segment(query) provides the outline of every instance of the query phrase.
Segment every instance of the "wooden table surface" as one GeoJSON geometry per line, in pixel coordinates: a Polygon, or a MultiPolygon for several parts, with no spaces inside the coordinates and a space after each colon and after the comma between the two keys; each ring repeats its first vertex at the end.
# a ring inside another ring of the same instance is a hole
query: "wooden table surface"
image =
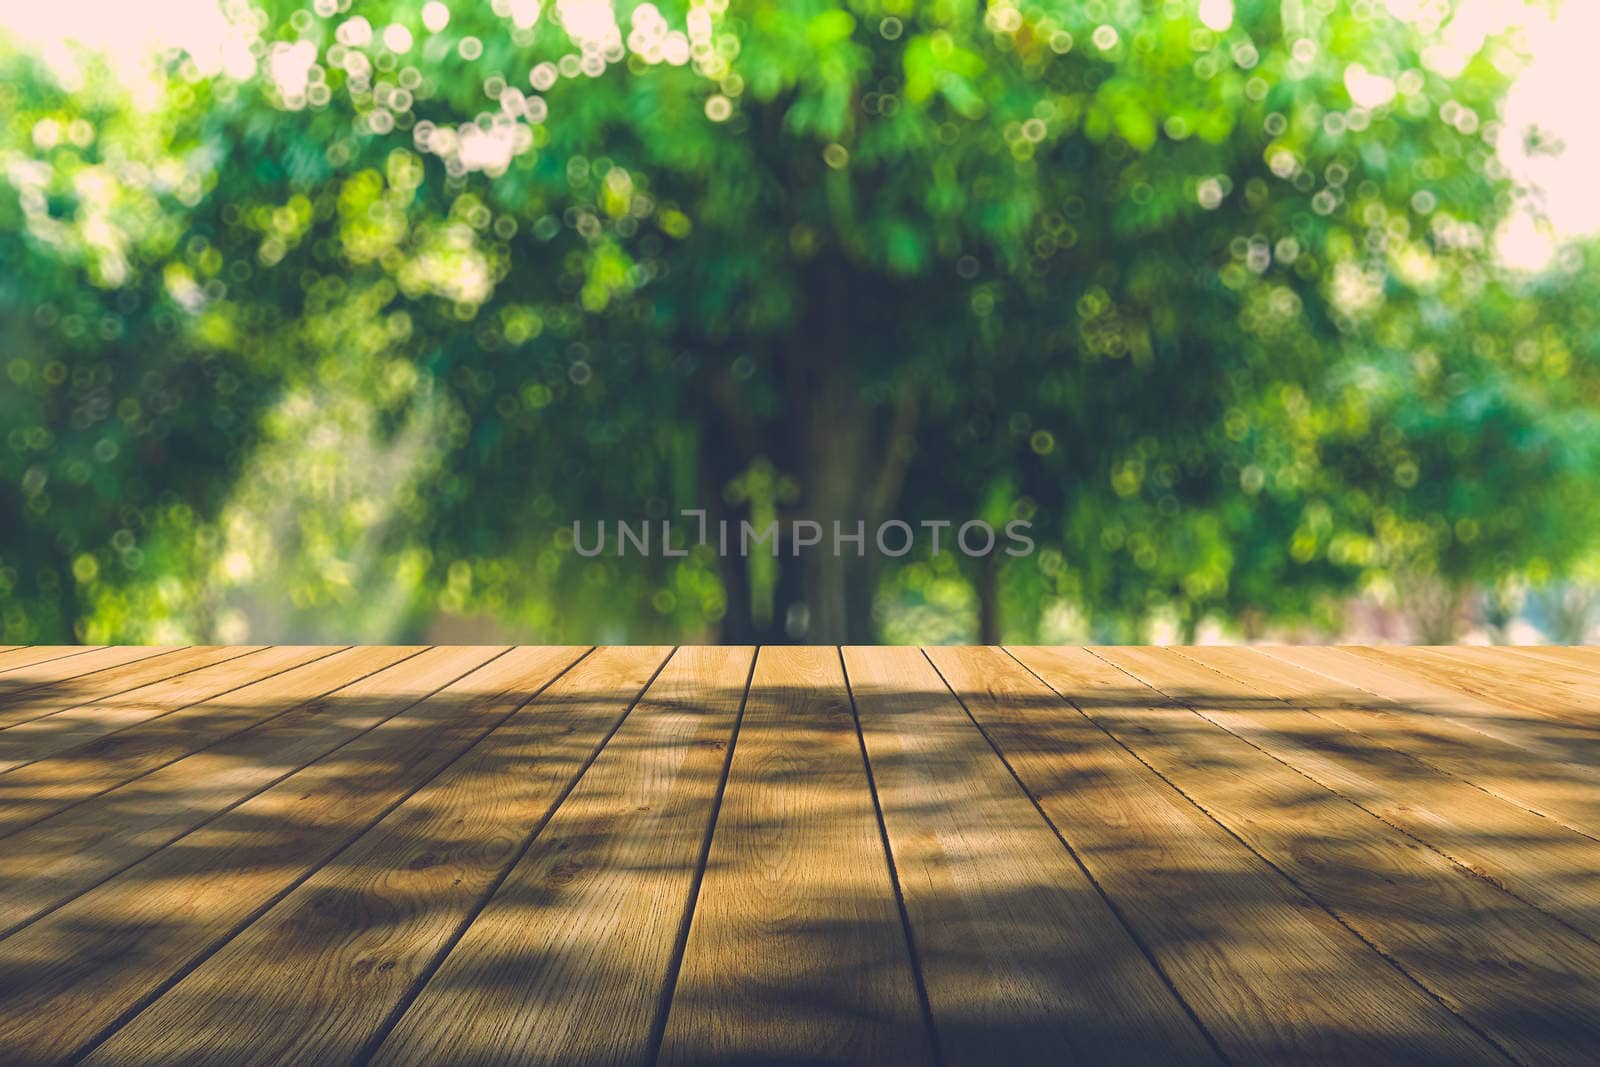
{"type": "Polygon", "coordinates": [[[1149,1063],[1600,1063],[1600,649],[1362,648],[302,647],[0,648],[0,1063],[1149,1063]]]}

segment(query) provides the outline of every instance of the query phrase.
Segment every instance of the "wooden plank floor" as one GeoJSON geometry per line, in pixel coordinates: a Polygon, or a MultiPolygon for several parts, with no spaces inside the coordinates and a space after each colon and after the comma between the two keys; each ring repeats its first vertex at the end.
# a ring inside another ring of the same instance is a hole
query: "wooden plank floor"
{"type": "Polygon", "coordinates": [[[0,1064],[355,1063],[1007,1063],[1600,1063],[1600,649],[1178,648],[69,647],[0,648],[0,1064]]]}

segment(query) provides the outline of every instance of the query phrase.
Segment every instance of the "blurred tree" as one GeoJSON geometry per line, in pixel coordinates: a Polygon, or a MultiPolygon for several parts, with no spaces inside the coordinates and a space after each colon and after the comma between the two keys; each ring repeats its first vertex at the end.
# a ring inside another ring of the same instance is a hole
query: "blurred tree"
{"type": "Polygon", "coordinates": [[[147,619],[180,615],[194,634],[242,638],[263,610],[240,599],[264,568],[284,609],[270,629],[349,636],[381,601],[388,630],[422,628],[435,609],[503,618],[550,636],[677,637],[712,622],[725,640],[870,640],[888,624],[880,589],[913,589],[949,614],[949,588],[971,587],[972,638],[1031,634],[1063,599],[1104,639],[1135,637],[1154,611],[1171,611],[1188,634],[1208,612],[1247,620],[1307,616],[1355,584],[1445,590],[1445,619],[1468,586],[1521,570],[1555,575],[1593,539],[1582,485],[1592,468],[1593,324],[1544,314],[1593,282],[1585,265],[1528,286],[1497,271],[1489,244],[1515,193],[1494,159],[1492,122],[1517,58],[1495,39],[1453,67],[1436,53],[1445,4],[1400,22],[1377,5],[1129,3],[557,3],[242,5],[228,8],[257,69],[242,81],[174,56],[162,108],[144,114],[96,80],[64,88],[24,56],[8,55],[0,298],[12,359],[1,489],[24,519],[0,549],[9,639],[149,634],[147,619]],[[883,560],[820,552],[772,558],[579,558],[570,550],[571,519],[664,518],[701,505],[716,519],[840,521],[1031,518],[1043,551],[1023,561],[883,560]]]}
{"type": "Polygon", "coordinates": [[[180,266],[187,256],[209,261],[216,253],[188,228],[191,208],[203,200],[206,153],[173,143],[174,126],[161,116],[135,114],[125,90],[91,61],[74,84],[64,86],[34,58],[13,49],[0,49],[0,164],[10,196],[0,196],[0,337],[4,338],[5,387],[0,390],[0,514],[6,515],[0,549],[0,630],[13,641],[69,640],[90,610],[84,590],[137,573],[146,565],[140,537],[153,514],[202,515],[219,508],[240,444],[259,408],[254,396],[275,386],[276,376],[227,357],[209,338],[215,318],[203,310],[211,295],[180,266]]]}

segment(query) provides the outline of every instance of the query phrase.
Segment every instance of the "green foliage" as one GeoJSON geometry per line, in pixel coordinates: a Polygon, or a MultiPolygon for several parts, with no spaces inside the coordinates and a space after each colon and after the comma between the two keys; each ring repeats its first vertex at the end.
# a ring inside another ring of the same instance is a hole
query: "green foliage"
{"type": "Polygon", "coordinates": [[[1515,199],[1488,136],[1516,57],[1496,40],[1449,78],[1423,62],[1433,29],[1390,19],[1377,5],[1241,3],[1228,29],[1207,28],[1189,3],[791,2],[460,4],[441,28],[407,4],[231,7],[260,69],[239,81],[173,56],[158,107],[140,107],[93,70],[69,89],[25,53],[0,57],[0,314],[10,384],[0,404],[0,506],[21,517],[0,541],[1,639],[383,638],[425,633],[440,615],[490,618],[506,633],[550,639],[772,638],[807,603],[811,639],[1139,636],[1150,618],[1322,619],[1339,592],[1557,580],[1592,550],[1597,350],[1587,261],[1530,281],[1503,275],[1488,244],[1515,199]],[[717,518],[1029,518],[1043,551],[997,568],[923,557],[823,574],[804,561],[576,557],[571,520],[660,518],[703,505],[717,518]]]}

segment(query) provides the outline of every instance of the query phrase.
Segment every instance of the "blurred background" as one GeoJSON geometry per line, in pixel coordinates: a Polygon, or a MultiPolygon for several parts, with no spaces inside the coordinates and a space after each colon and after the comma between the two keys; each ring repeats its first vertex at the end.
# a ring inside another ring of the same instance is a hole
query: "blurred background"
{"type": "Polygon", "coordinates": [[[936,0],[261,2],[62,0],[4,6],[0,36],[0,642],[574,641],[1584,641],[1600,628],[1600,143],[1593,117],[1600,8],[1507,0],[936,0]],[[903,558],[578,556],[572,523],[667,518],[688,507],[722,520],[1028,520],[1039,550],[1023,558],[915,552],[903,558]]]}

